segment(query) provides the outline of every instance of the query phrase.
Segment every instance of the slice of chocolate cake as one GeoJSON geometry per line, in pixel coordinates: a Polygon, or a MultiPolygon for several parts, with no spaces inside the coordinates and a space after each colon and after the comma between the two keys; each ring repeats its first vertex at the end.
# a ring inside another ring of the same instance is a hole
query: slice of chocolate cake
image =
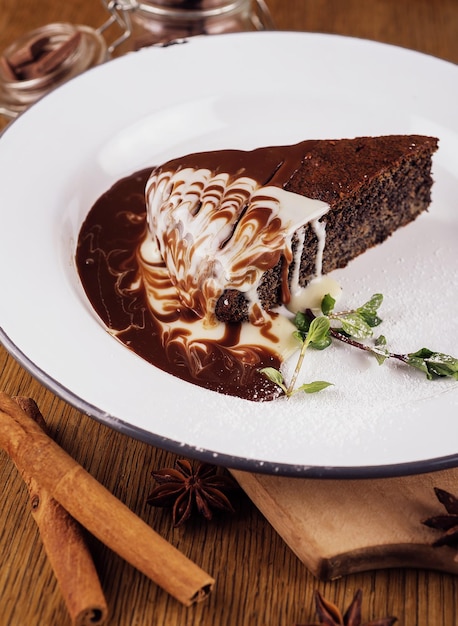
{"type": "Polygon", "coordinates": [[[185,306],[209,320],[262,322],[262,312],[288,302],[311,282],[348,263],[366,250],[382,242],[397,229],[413,220],[430,205],[432,184],[431,169],[432,155],[437,148],[437,138],[412,135],[330,140],[308,140],[295,145],[260,148],[252,151],[226,150],[193,154],[171,161],[153,170],[146,187],[148,219],[153,239],[185,306]]]}

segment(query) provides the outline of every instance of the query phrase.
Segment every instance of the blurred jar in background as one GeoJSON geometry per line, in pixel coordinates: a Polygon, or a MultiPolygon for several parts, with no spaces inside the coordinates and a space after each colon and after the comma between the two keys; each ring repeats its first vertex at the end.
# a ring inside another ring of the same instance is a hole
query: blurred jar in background
{"type": "Polygon", "coordinates": [[[0,54],[0,115],[12,120],[48,92],[77,75],[116,56],[151,45],[163,45],[197,35],[212,35],[235,32],[275,29],[265,0],[146,0],[142,2],[135,0],[102,0],[109,14],[105,23],[98,30],[83,25],[61,24],[50,24],[25,34],[0,54]],[[113,38],[112,27],[117,29],[113,38]],[[112,40],[111,44],[107,43],[108,38],[112,40]]]}
{"type": "Polygon", "coordinates": [[[274,29],[274,24],[267,6],[263,0],[147,0],[140,2],[133,0],[120,0],[113,2],[105,0],[106,8],[117,18],[118,24],[124,21],[127,32],[123,42],[118,46],[117,54],[156,44],[166,44],[172,41],[198,35],[211,35],[236,32],[274,29]]]}
{"type": "Polygon", "coordinates": [[[54,23],[28,32],[12,43],[0,55],[0,114],[8,119],[13,119],[48,92],[88,69],[104,62],[110,57],[105,40],[100,33],[84,25],[76,25],[61,23],[54,23]]]}

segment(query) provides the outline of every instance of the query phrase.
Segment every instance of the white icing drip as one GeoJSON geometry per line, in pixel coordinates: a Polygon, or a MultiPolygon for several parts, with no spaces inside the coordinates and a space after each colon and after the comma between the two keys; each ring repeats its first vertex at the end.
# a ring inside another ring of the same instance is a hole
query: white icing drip
{"type": "Polygon", "coordinates": [[[214,309],[217,301],[225,289],[234,289],[244,293],[248,300],[251,313],[260,307],[257,292],[260,280],[265,271],[275,266],[283,254],[288,266],[292,260],[292,239],[295,232],[310,221],[314,225],[330,209],[326,203],[299,195],[274,186],[261,186],[253,179],[244,176],[230,181],[228,174],[222,173],[214,175],[209,169],[186,168],[175,172],[154,172],[147,183],[146,194],[149,225],[170,275],[183,303],[214,324],[214,309]]]}
{"type": "Polygon", "coordinates": [[[318,241],[318,245],[317,250],[315,261],[315,277],[321,277],[322,273],[323,254],[326,241],[326,223],[316,219],[311,221],[311,225],[313,229],[318,241]]]}
{"type": "Polygon", "coordinates": [[[305,242],[306,231],[305,226],[300,229],[298,229],[297,234],[298,242],[295,250],[293,262],[294,262],[293,269],[290,279],[290,291],[292,296],[296,293],[301,289],[299,281],[300,277],[300,272],[301,260],[305,242]]]}
{"type": "Polygon", "coordinates": [[[321,313],[321,303],[324,296],[329,294],[337,301],[339,300],[342,292],[340,285],[331,277],[322,275],[323,254],[326,240],[326,223],[316,219],[310,222],[318,241],[317,250],[315,260],[315,274],[306,286],[302,288],[299,283],[300,271],[300,265],[304,247],[306,231],[304,227],[301,232],[302,237],[295,250],[294,268],[291,280],[291,300],[287,303],[287,307],[292,313],[309,308],[317,314],[321,313]]]}

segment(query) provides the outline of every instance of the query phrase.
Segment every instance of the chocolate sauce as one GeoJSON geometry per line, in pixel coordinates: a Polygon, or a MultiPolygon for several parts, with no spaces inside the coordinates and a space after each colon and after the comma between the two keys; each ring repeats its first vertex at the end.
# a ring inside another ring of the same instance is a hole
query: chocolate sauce
{"type": "MultiPolygon", "coordinates": [[[[269,366],[279,368],[280,358],[263,346],[244,345],[242,359],[237,358],[241,328],[240,323],[226,324],[222,339],[200,341],[191,350],[178,337],[168,336],[164,342],[164,317],[158,318],[151,309],[140,276],[138,249],[147,235],[146,207],[144,189],[152,167],[122,179],[98,199],[90,211],[80,231],[76,255],[77,268],[85,291],[94,309],[106,326],[107,330],[130,349],[155,366],[183,380],[217,392],[250,400],[265,401],[279,397],[279,388],[259,372],[260,368],[269,366]]],[[[179,306],[167,314],[170,320],[192,321],[194,313],[179,306]]],[[[169,334],[180,334],[175,325],[169,334]]]]}
{"type": "MultiPolygon", "coordinates": [[[[438,147],[435,139],[415,135],[333,140],[308,140],[295,145],[260,148],[250,151],[230,150],[193,154],[138,172],[118,182],[96,202],[81,229],[76,258],[78,270],[89,300],[111,334],[152,364],[184,380],[215,391],[254,400],[270,400],[279,395],[279,388],[258,371],[264,366],[280,367],[280,359],[292,354],[283,348],[292,337],[288,327],[280,340],[278,319],[267,323],[263,313],[280,303],[289,303],[289,286],[304,288],[310,278],[329,273],[385,239],[391,232],[413,219],[429,205],[431,153],[438,147]],[[420,187],[413,192],[411,183],[394,188],[378,184],[394,171],[397,175],[421,157],[427,170],[420,187]],[[241,293],[248,301],[249,324],[228,321],[239,312],[239,298],[232,307],[229,295],[241,293]],[[224,325],[215,305],[222,301],[229,312],[224,325]],[[259,331],[254,337],[246,331],[253,327],[259,331]],[[176,219],[172,212],[187,207],[176,219]],[[366,202],[367,189],[372,190],[370,203],[366,202]],[[413,195],[420,197],[411,210],[413,195]],[[280,301],[270,294],[284,293],[280,301]],[[263,341],[271,333],[274,343],[263,341]],[[276,264],[279,249],[283,258],[276,264]],[[386,210],[394,202],[395,210],[386,210]],[[260,201],[263,211],[256,210],[260,201]]],[[[308,307],[300,292],[294,306],[308,307]]]]}

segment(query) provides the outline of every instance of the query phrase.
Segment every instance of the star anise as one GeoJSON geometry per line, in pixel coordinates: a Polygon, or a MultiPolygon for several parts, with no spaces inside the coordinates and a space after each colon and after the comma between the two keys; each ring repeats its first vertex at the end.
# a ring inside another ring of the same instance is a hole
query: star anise
{"type": "Polygon", "coordinates": [[[362,590],[358,589],[346,612],[342,615],[341,611],[332,603],[324,599],[320,592],[315,590],[315,595],[316,611],[319,622],[315,622],[304,626],[318,626],[321,624],[328,626],[391,626],[397,621],[397,617],[387,617],[374,620],[362,624],[361,610],[362,598],[362,590]]]}
{"type": "Polygon", "coordinates": [[[446,545],[453,547],[458,547],[458,500],[455,496],[444,490],[438,488],[434,488],[435,493],[438,500],[445,507],[447,514],[436,515],[423,521],[426,526],[439,530],[445,531],[443,535],[431,544],[435,547],[446,545]]]}
{"type": "Polygon", "coordinates": [[[180,527],[196,511],[208,520],[212,519],[214,511],[230,512],[234,513],[234,509],[226,493],[238,488],[236,483],[229,474],[226,474],[216,466],[206,463],[198,462],[195,467],[186,459],[177,459],[174,468],[165,468],[151,473],[158,484],[147,498],[147,503],[153,506],[164,507],[172,507],[174,527],[180,527]]]}

